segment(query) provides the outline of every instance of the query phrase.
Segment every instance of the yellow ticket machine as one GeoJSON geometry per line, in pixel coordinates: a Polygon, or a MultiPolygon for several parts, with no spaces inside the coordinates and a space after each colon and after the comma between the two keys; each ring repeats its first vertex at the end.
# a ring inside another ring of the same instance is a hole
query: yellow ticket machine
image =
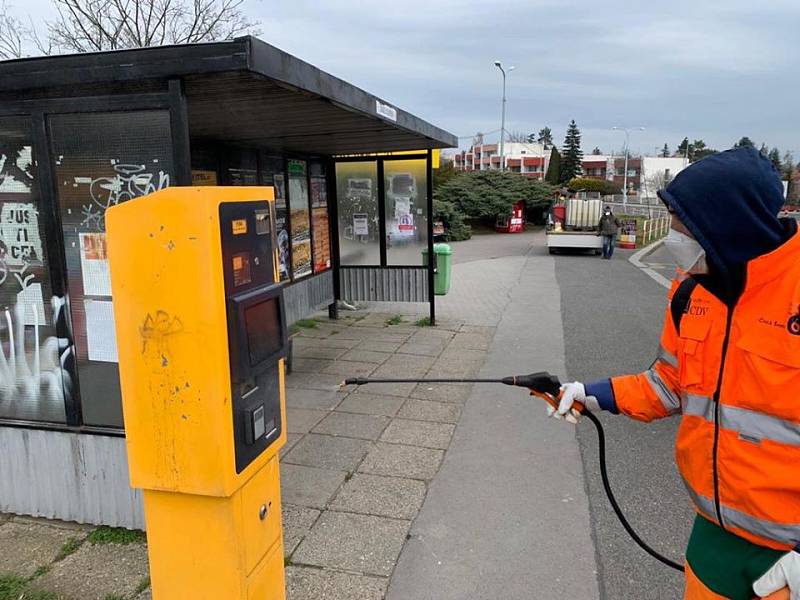
{"type": "Polygon", "coordinates": [[[272,187],[201,187],[166,189],[113,207],[105,213],[131,486],[143,489],[153,596],[155,600],[210,599],[285,600],[278,452],[285,442],[284,354],[287,334],[278,271],[272,187]]]}

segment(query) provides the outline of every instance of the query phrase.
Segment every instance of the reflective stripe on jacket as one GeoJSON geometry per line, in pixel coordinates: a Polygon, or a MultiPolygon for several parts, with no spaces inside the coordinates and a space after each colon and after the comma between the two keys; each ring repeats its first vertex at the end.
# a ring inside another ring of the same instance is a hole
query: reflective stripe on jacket
{"type": "MultiPolygon", "coordinates": [[[[611,379],[617,410],[643,422],[679,413],[683,414],[676,441],[676,462],[698,512],[724,528],[754,543],[785,551],[800,544],[800,232],[777,249],[748,263],[746,287],[732,311],[701,285],[695,286],[677,332],[667,309],[658,357],[652,368],[641,374],[611,379]]],[[[669,297],[678,287],[674,281],[669,297]]]]}

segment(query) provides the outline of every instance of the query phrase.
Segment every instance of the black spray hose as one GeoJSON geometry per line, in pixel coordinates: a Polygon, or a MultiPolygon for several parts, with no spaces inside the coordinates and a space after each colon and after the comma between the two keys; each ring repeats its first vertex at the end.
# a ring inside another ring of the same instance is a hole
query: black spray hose
{"type": "MultiPolygon", "coordinates": [[[[358,386],[370,383],[499,383],[529,388],[538,392],[545,392],[554,397],[558,395],[560,388],[560,383],[556,377],[546,373],[535,373],[530,375],[488,379],[472,378],[381,378],[353,378],[344,380],[343,385],[354,385],[358,386]]],[[[597,417],[584,407],[581,413],[592,422],[597,432],[600,470],[603,487],[614,512],[625,530],[634,541],[638,545],[651,556],[665,565],[680,572],[684,572],[684,566],[662,555],[646,543],[636,532],[628,521],[616,500],[608,478],[606,452],[606,441],[603,426],[597,417]]]]}
{"type": "Polygon", "coordinates": [[[684,566],[664,556],[652,548],[637,534],[628,521],[617,502],[611,487],[607,472],[606,449],[606,443],[604,430],[599,419],[586,408],[581,414],[590,420],[595,427],[598,437],[599,458],[601,477],[604,489],[610,503],[614,511],[623,527],[629,535],[642,549],[654,558],[669,567],[681,572],[686,571],[684,566]]]}

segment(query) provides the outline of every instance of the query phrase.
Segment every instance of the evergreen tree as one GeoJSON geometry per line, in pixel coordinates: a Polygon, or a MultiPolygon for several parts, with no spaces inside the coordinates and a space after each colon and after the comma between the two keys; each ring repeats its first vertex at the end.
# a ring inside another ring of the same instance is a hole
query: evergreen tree
{"type": "Polygon", "coordinates": [[[551,129],[546,126],[540,130],[538,134],[537,142],[542,144],[546,147],[550,147],[554,146],[551,129]]]}
{"type": "Polygon", "coordinates": [[[743,136],[739,141],[734,144],[733,148],[741,148],[746,147],[755,148],[755,145],[749,137],[743,136]]]}
{"type": "Polygon", "coordinates": [[[596,146],[592,151],[592,155],[602,155],[602,152],[599,147],[596,146]]]}
{"type": "Polygon", "coordinates": [[[531,178],[519,174],[494,170],[483,170],[462,173],[438,187],[435,192],[435,201],[451,205],[437,206],[442,214],[452,209],[469,218],[494,220],[498,216],[511,215],[513,203],[522,201],[529,207],[543,207],[551,201],[553,190],[551,186],[531,178]]]}
{"type": "Polygon", "coordinates": [[[783,165],[781,155],[779,150],[774,146],[770,151],[768,155],[769,159],[780,173],[783,169],[783,165]]]}
{"type": "Polygon", "coordinates": [[[661,153],[661,157],[669,157],[670,155],[669,148],[667,143],[665,143],[662,149],[661,153]]]}
{"type": "Polygon", "coordinates": [[[565,138],[563,149],[563,160],[561,166],[560,183],[566,183],[575,177],[579,176],[582,172],[582,165],[583,153],[581,149],[581,134],[573,118],[570,123],[565,138]]]}
{"type": "Polygon", "coordinates": [[[545,175],[545,182],[546,182],[552,185],[559,185],[560,181],[560,174],[561,156],[557,148],[553,146],[546,174],[545,175]]]}
{"type": "Polygon", "coordinates": [[[783,168],[782,173],[787,181],[792,181],[793,178],[796,171],[796,168],[793,155],[790,151],[786,151],[783,158],[783,168]]]}
{"type": "Polygon", "coordinates": [[[535,143],[537,140],[537,134],[532,132],[533,133],[528,134],[526,139],[527,143],[535,143]]]}
{"type": "Polygon", "coordinates": [[[715,149],[708,147],[703,140],[694,140],[690,146],[690,159],[693,162],[714,154],[719,152],[715,149]]]}
{"type": "Polygon", "coordinates": [[[764,157],[767,157],[769,153],[769,149],[765,143],[762,143],[760,148],[759,151],[764,157]]]}

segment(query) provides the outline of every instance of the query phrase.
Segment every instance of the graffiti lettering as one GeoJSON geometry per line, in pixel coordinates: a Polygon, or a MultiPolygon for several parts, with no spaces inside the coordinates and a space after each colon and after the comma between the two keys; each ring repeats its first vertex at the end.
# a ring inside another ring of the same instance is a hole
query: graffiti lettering
{"type": "Polygon", "coordinates": [[[88,185],[91,202],[83,205],[81,226],[92,231],[105,231],[105,211],[112,206],[131,199],[168,187],[170,183],[170,175],[160,170],[156,173],[146,172],[146,165],[139,165],[116,163],[113,168],[116,174],[112,177],[74,177],[75,185],[88,185]]]}

